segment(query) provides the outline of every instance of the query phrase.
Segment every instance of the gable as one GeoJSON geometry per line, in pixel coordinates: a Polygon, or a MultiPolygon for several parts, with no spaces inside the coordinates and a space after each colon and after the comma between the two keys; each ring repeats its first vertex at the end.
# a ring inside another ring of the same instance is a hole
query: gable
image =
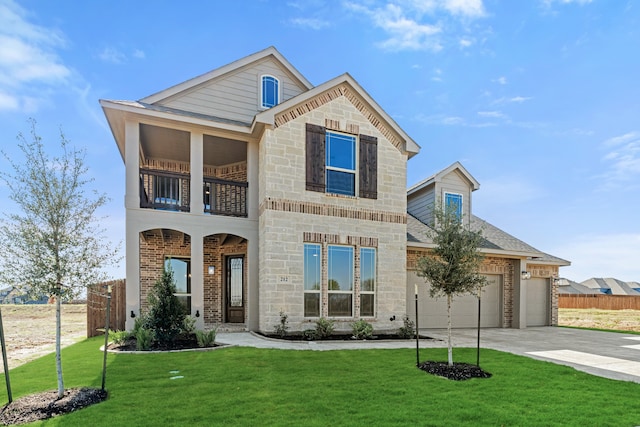
{"type": "Polygon", "coordinates": [[[219,76],[157,102],[155,104],[167,107],[190,112],[239,121],[248,124],[252,122],[255,115],[262,110],[260,106],[260,95],[261,76],[268,75],[276,77],[280,83],[281,103],[307,90],[281,63],[271,56],[260,60],[219,76]]]}
{"type": "Polygon", "coordinates": [[[310,90],[277,106],[263,112],[256,116],[256,122],[264,123],[277,128],[285,125],[291,121],[308,114],[317,109],[339,98],[343,97],[379,132],[402,153],[406,153],[409,158],[418,153],[420,148],[384,111],[347,73],[310,90]]]}

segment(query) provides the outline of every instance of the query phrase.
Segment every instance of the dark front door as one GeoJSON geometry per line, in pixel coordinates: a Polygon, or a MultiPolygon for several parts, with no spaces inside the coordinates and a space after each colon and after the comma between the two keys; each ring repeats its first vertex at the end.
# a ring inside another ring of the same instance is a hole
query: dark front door
{"type": "Polygon", "coordinates": [[[244,281],[243,272],[244,256],[228,256],[226,262],[226,318],[228,323],[244,323],[244,298],[243,285],[244,281]]]}

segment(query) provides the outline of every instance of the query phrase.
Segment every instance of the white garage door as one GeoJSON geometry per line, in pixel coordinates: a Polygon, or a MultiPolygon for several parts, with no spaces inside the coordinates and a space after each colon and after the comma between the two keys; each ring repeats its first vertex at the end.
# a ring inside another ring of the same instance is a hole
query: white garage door
{"type": "Polygon", "coordinates": [[[549,283],[548,279],[536,278],[538,279],[531,279],[524,282],[524,286],[526,287],[526,314],[527,326],[545,326],[549,325],[549,283]]]}
{"type": "MultiPolygon", "coordinates": [[[[419,328],[447,328],[447,302],[446,297],[434,298],[429,297],[429,287],[422,278],[417,276],[416,272],[408,272],[407,277],[407,309],[410,319],[415,319],[415,283],[419,288],[419,328]]],[[[483,289],[481,301],[481,327],[501,327],[502,311],[502,277],[498,275],[486,275],[490,284],[483,289]]],[[[464,328],[477,327],[478,315],[478,299],[474,294],[454,298],[452,306],[452,328],[464,328]]]]}

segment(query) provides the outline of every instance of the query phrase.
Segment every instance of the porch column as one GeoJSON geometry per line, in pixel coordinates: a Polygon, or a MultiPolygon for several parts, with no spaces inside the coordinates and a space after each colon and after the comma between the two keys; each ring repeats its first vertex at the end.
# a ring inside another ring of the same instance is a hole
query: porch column
{"type": "Polygon", "coordinates": [[[514,264],[514,284],[513,307],[513,311],[512,328],[523,329],[527,327],[526,298],[526,280],[521,280],[521,272],[526,270],[526,260],[515,260],[514,264]]]}
{"type": "Polygon", "coordinates": [[[133,209],[139,209],[140,205],[139,186],[139,148],[140,144],[139,123],[131,121],[125,121],[125,166],[126,170],[125,181],[125,213],[126,219],[125,223],[126,279],[126,319],[125,326],[127,330],[133,329],[135,318],[131,318],[132,311],[136,317],[140,315],[140,287],[139,264],[139,233],[130,217],[133,209]]]}
{"type": "Polygon", "coordinates": [[[246,262],[248,262],[247,293],[246,299],[247,301],[246,325],[248,330],[253,331],[259,330],[260,313],[259,312],[259,255],[258,234],[257,229],[251,233],[251,238],[248,240],[246,262]]]}
{"type": "Polygon", "coordinates": [[[190,315],[195,316],[197,311],[200,316],[196,318],[196,327],[199,329],[204,329],[204,259],[203,250],[204,240],[202,235],[194,233],[191,236],[191,300],[192,306],[190,315]]]}
{"type": "Polygon", "coordinates": [[[139,164],[140,160],[139,158],[140,142],[139,123],[132,121],[125,121],[125,165],[126,169],[125,184],[125,208],[130,209],[140,208],[140,200],[139,191],[140,185],[139,164]]]}
{"type": "Polygon", "coordinates": [[[200,214],[204,213],[203,194],[203,134],[196,132],[190,132],[190,174],[191,178],[190,187],[190,212],[200,214]]]}
{"type": "Polygon", "coordinates": [[[247,209],[248,219],[254,220],[258,220],[259,188],[259,144],[255,141],[250,141],[247,145],[247,180],[248,184],[247,193],[247,209]]]}

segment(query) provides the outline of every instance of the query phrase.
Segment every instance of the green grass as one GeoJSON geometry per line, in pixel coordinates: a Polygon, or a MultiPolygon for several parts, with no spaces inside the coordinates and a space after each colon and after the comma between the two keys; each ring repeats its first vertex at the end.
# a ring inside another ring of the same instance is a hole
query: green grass
{"type": "MultiPolygon", "coordinates": [[[[482,367],[493,374],[492,378],[455,382],[432,376],[415,368],[415,350],[352,350],[323,352],[255,349],[234,347],[207,352],[109,355],[106,381],[110,396],[107,401],[68,415],[41,422],[36,425],[90,426],[151,425],[216,425],[339,426],[343,425],[392,426],[410,425],[433,426],[554,426],[631,426],[640,424],[640,412],[636,410],[640,384],[599,378],[567,367],[491,350],[482,350],[482,367]],[[170,380],[172,370],[177,370],[185,378],[170,380]]],[[[88,386],[100,387],[102,355],[97,349],[103,341],[98,336],[63,349],[65,387],[88,386]]],[[[11,371],[14,399],[22,395],[56,388],[53,355],[48,355],[11,371]]],[[[475,349],[454,349],[454,359],[460,362],[475,363],[475,349]]],[[[421,360],[446,360],[446,349],[421,350],[421,360]]],[[[0,399],[6,403],[6,389],[2,381],[0,399]]]]}

